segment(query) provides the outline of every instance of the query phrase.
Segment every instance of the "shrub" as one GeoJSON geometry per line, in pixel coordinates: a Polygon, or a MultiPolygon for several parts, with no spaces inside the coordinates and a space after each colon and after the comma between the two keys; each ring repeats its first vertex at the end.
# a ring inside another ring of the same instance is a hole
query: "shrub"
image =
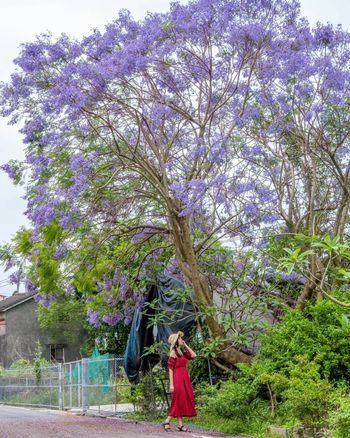
{"type": "Polygon", "coordinates": [[[309,427],[327,426],[332,406],[332,395],[338,382],[350,382],[350,352],[349,331],[344,325],[347,319],[346,310],[326,301],[319,301],[306,307],[305,314],[299,310],[287,311],[282,322],[271,328],[269,333],[261,337],[261,345],[259,351],[250,364],[240,364],[235,375],[236,381],[223,382],[215,388],[205,387],[200,394],[199,401],[206,412],[212,412],[220,418],[236,418],[249,425],[254,418],[252,407],[256,404],[263,403],[265,407],[269,406],[270,422],[292,426],[302,424],[309,427]]]}
{"type": "Polygon", "coordinates": [[[293,417],[300,421],[301,424],[308,427],[317,426],[324,426],[328,413],[331,407],[331,396],[333,388],[327,380],[321,378],[319,371],[319,365],[313,362],[308,362],[305,357],[299,357],[297,361],[289,365],[289,371],[290,377],[286,386],[282,392],[283,402],[283,410],[293,417]]]}
{"type": "Polygon", "coordinates": [[[337,438],[348,438],[350,429],[350,394],[340,394],[335,401],[336,409],[332,411],[330,415],[329,422],[332,433],[332,437],[337,438]]]}
{"type": "Polygon", "coordinates": [[[18,359],[18,360],[12,363],[10,367],[10,369],[22,369],[31,368],[32,366],[31,362],[29,360],[25,359],[18,359]]]}
{"type": "Polygon", "coordinates": [[[301,355],[320,365],[319,372],[321,377],[334,382],[341,380],[346,380],[350,383],[350,332],[344,325],[344,317],[346,320],[348,311],[326,300],[322,300],[313,304],[309,302],[304,313],[299,310],[286,311],[282,323],[272,327],[269,332],[261,337],[261,345],[258,356],[253,360],[270,364],[270,371],[284,372],[295,357],[301,355]]]}
{"type": "Polygon", "coordinates": [[[164,394],[160,379],[165,380],[164,371],[161,369],[155,369],[152,371],[146,371],[141,374],[140,382],[132,386],[131,393],[129,401],[135,404],[138,409],[143,413],[154,413],[158,410],[158,406],[162,404],[164,400],[164,394]]]}
{"type": "Polygon", "coordinates": [[[216,430],[227,433],[248,433],[252,434],[261,433],[266,428],[269,417],[269,406],[267,402],[258,398],[255,385],[247,380],[242,379],[236,382],[231,380],[222,382],[214,386],[208,385],[203,385],[197,396],[198,418],[191,420],[198,424],[216,430]]]}
{"type": "Polygon", "coordinates": [[[199,399],[204,409],[218,415],[223,418],[232,418],[234,417],[245,418],[251,413],[252,403],[256,397],[257,393],[256,387],[249,382],[241,381],[234,382],[236,381],[228,380],[230,381],[225,381],[215,386],[206,386],[200,394],[199,399]]]}

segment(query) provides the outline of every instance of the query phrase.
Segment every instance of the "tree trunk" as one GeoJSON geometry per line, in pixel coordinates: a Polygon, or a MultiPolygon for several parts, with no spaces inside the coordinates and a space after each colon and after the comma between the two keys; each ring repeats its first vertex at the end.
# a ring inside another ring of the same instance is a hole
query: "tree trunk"
{"type": "MultiPolygon", "coordinates": [[[[224,339],[224,331],[219,321],[217,316],[207,312],[208,307],[212,307],[214,303],[210,295],[210,291],[205,277],[200,271],[190,231],[189,221],[187,217],[180,218],[175,214],[170,215],[170,222],[176,249],[176,255],[180,268],[184,275],[187,281],[193,289],[199,309],[204,313],[210,337],[214,339],[224,339]]],[[[223,342],[217,352],[217,355],[227,363],[234,364],[244,362],[249,362],[250,357],[233,346],[228,342],[223,342]]]]}

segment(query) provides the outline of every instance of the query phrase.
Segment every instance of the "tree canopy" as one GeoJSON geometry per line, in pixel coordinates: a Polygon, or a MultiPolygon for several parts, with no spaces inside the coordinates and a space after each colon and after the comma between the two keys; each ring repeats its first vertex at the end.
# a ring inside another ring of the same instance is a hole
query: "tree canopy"
{"type": "MultiPolygon", "coordinates": [[[[284,246],[294,249],[301,242],[302,257],[293,266],[293,275],[298,284],[293,306],[334,287],[334,282],[325,282],[330,263],[347,270],[347,259],[309,252],[310,241],[289,239],[296,234],[311,237],[337,236],[346,241],[349,230],[349,47],[350,35],[339,27],[319,23],[313,30],[300,14],[298,2],[286,0],[197,0],[184,5],[174,3],[166,14],[149,13],[142,21],[135,21],[127,11],[122,11],[115,21],[79,41],[64,35],[54,41],[50,35],[39,35],[35,42],[23,44],[10,82],[1,86],[1,115],[11,117],[11,123],[22,123],[26,155],[24,163],[11,162],[2,166],[16,182],[25,184],[28,216],[33,229],[18,236],[21,252],[30,261],[25,270],[29,287],[38,287],[46,300],[61,294],[79,293],[92,304],[88,315],[91,323],[129,321],[134,307],[142,304],[142,288],[158,270],[177,268],[187,285],[193,290],[198,311],[202,314],[216,352],[226,361],[233,363],[249,360],[240,348],[243,339],[237,335],[237,316],[229,303],[243,302],[238,296],[242,288],[276,297],[265,274],[276,270],[284,246]],[[103,315],[96,308],[105,304],[112,306],[103,315]]],[[[255,301],[257,308],[262,305],[259,293],[255,301]]],[[[12,259],[5,247],[5,258],[12,259]]]]}

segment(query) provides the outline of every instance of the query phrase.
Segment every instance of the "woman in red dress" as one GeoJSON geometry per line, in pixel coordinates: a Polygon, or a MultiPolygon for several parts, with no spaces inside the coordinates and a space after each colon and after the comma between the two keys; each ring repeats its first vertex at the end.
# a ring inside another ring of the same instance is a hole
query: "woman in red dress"
{"type": "Polygon", "coordinates": [[[168,360],[170,387],[170,391],[172,394],[172,399],[171,404],[167,418],[163,424],[163,426],[166,431],[170,431],[170,422],[172,418],[177,417],[178,425],[177,429],[183,432],[187,432],[188,430],[183,424],[183,416],[189,417],[196,416],[196,412],[194,400],[194,395],[188,371],[186,366],[188,359],[192,359],[196,357],[196,353],[188,346],[182,338],[184,335],[182,331],[169,336],[168,341],[170,345],[170,354],[168,360]]]}

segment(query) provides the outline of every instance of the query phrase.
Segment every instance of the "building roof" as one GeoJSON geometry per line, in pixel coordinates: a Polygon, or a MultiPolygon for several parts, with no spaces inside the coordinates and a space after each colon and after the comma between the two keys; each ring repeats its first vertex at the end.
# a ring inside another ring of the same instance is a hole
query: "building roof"
{"type": "Polygon", "coordinates": [[[30,293],[17,293],[1,301],[0,302],[0,312],[6,311],[10,308],[20,304],[28,300],[33,298],[35,294],[34,292],[30,293]]]}

